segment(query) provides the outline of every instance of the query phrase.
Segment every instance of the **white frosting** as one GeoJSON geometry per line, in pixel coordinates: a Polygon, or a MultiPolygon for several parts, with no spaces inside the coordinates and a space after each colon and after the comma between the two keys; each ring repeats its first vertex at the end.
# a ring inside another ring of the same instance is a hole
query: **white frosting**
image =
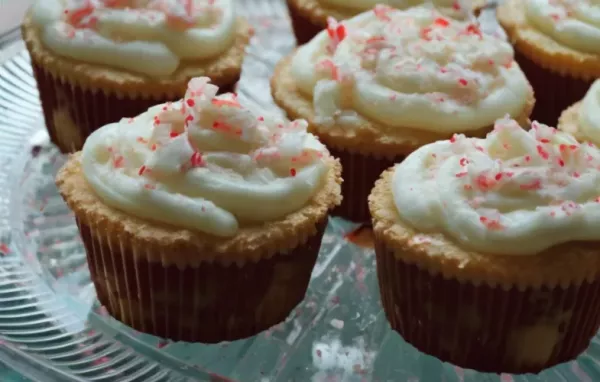
{"type": "Polygon", "coordinates": [[[442,133],[462,132],[492,126],[495,120],[507,114],[516,117],[522,113],[530,93],[528,82],[519,67],[513,64],[513,49],[508,43],[499,38],[481,33],[478,25],[447,19],[431,7],[418,7],[403,11],[377,5],[373,11],[366,12],[339,24],[331,21],[328,30],[321,32],[310,42],[299,49],[292,62],[292,74],[300,91],[312,99],[317,121],[322,124],[334,123],[339,115],[350,120],[351,112],[388,126],[406,128],[414,128],[442,133]]]}
{"type": "Polygon", "coordinates": [[[597,0],[520,0],[524,1],[527,18],[535,27],[558,42],[568,47],[585,53],[600,54],[600,2],[597,0]]]}
{"type": "Polygon", "coordinates": [[[581,104],[579,111],[579,132],[588,140],[599,146],[600,146],[600,80],[596,80],[588,91],[581,104]]]}
{"type": "Polygon", "coordinates": [[[182,60],[201,60],[216,57],[230,47],[233,43],[236,31],[236,18],[231,0],[62,0],[38,0],[32,8],[32,21],[41,29],[41,37],[44,45],[58,54],[85,62],[107,65],[155,77],[167,76],[175,72],[182,60]]]}
{"type": "Polygon", "coordinates": [[[279,219],[304,207],[322,186],[329,168],[324,158],[328,153],[324,146],[312,135],[306,132],[307,124],[303,119],[290,122],[267,116],[258,116],[240,105],[233,94],[215,95],[219,88],[208,83],[208,78],[198,78],[191,81],[185,98],[181,102],[156,106],[140,116],[103,127],[93,133],[85,143],[82,156],[83,172],[89,184],[106,204],[139,217],[224,237],[234,236],[242,223],[257,223],[279,219]]]}
{"type": "Polygon", "coordinates": [[[379,4],[383,4],[398,9],[405,9],[427,3],[431,3],[436,6],[436,8],[446,15],[456,18],[464,18],[468,17],[472,14],[473,6],[471,0],[320,0],[321,2],[333,7],[351,9],[355,11],[365,11],[370,9],[379,4]]]}
{"type": "Polygon", "coordinates": [[[495,130],[484,139],[469,139],[460,134],[449,141],[441,141],[421,147],[396,167],[393,179],[393,195],[400,218],[421,232],[442,232],[467,248],[484,253],[494,253],[508,255],[532,255],[558,244],[580,240],[600,240],[600,149],[590,144],[579,144],[573,136],[534,122],[530,131],[523,131],[515,121],[505,119],[497,121],[495,130]]]}

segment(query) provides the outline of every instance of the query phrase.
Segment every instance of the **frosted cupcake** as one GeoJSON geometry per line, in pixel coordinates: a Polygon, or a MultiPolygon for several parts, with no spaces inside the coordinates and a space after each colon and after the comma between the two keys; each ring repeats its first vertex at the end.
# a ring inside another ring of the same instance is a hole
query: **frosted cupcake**
{"type": "Polygon", "coordinates": [[[190,77],[208,76],[225,91],[231,91],[240,75],[244,51],[250,37],[250,27],[241,19],[237,18],[231,0],[198,0],[192,1],[170,0],[40,0],[35,3],[26,16],[22,26],[23,37],[30,53],[46,123],[52,141],[65,153],[80,150],[86,137],[99,126],[139,114],[155,104],[180,99],[184,94],[190,77]]]}
{"type": "Polygon", "coordinates": [[[298,44],[303,44],[309,41],[322,30],[327,28],[328,18],[332,17],[338,20],[345,20],[365,11],[372,9],[375,5],[380,4],[400,9],[404,9],[426,3],[430,3],[436,6],[440,12],[449,17],[460,19],[468,19],[485,4],[485,0],[403,0],[399,2],[395,0],[385,0],[381,1],[365,0],[286,0],[288,5],[294,33],[298,44]]]}
{"type": "Polygon", "coordinates": [[[531,118],[541,122],[555,125],[562,111],[574,103],[582,99],[593,81],[600,76],[600,4],[592,0],[506,0],[497,9],[498,20],[505,29],[515,47],[516,58],[536,92],[536,105],[531,118]]]}
{"type": "Polygon", "coordinates": [[[512,47],[501,39],[481,32],[477,24],[448,19],[431,7],[420,7],[402,11],[378,5],[373,10],[341,23],[332,22],[328,29],[279,63],[272,79],[272,93],[275,100],[291,118],[307,119],[312,130],[342,162],[345,181],[343,187],[344,201],[337,213],[352,220],[360,221],[369,220],[367,196],[380,173],[419,147],[438,140],[446,139],[459,132],[474,136],[483,136],[492,129],[495,120],[508,114],[525,124],[534,103],[533,91],[519,67],[514,61],[512,47]]]}
{"type": "Polygon", "coordinates": [[[422,351],[460,366],[482,371],[519,373],[534,372],[573,359],[586,349],[600,325],[600,209],[600,148],[578,143],[574,137],[534,122],[530,131],[523,130],[515,120],[502,119],[485,139],[469,138],[462,135],[424,146],[382,175],[369,198],[376,244],[377,268],[383,306],[391,326],[409,342],[422,351]]]}
{"type": "Polygon", "coordinates": [[[318,252],[330,209],[340,202],[340,165],[317,139],[306,131],[307,123],[301,120],[291,122],[257,114],[240,105],[233,94],[215,95],[219,89],[204,77],[191,80],[186,97],[182,101],[155,106],[140,116],[102,127],[88,138],[82,152],[73,154],[58,174],[56,181],[62,196],[73,211],[86,249],[91,276],[100,301],[112,316],[138,330],[171,339],[211,343],[248,337],[284,320],[292,309],[303,299],[318,252]]]}
{"type": "Polygon", "coordinates": [[[596,80],[582,100],[574,104],[563,112],[559,120],[558,129],[570,133],[581,142],[590,142],[596,145],[600,146],[600,80],[596,80]]]}

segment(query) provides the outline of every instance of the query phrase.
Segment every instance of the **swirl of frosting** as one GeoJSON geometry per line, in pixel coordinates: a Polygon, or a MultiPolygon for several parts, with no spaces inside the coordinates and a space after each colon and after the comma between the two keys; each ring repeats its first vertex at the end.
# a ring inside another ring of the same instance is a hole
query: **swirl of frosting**
{"type": "Polygon", "coordinates": [[[571,241],[600,240],[600,149],[590,144],[581,144],[571,135],[534,122],[530,131],[524,131],[514,120],[502,119],[497,122],[494,130],[484,139],[467,138],[457,134],[452,139],[423,146],[396,167],[393,179],[393,196],[400,218],[423,232],[442,232],[468,248],[485,253],[494,253],[506,255],[532,255],[555,245],[571,241]]]}
{"type": "Polygon", "coordinates": [[[588,140],[600,146],[600,80],[596,80],[590,88],[582,101],[578,116],[579,128],[579,132],[588,140]]]}
{"type": "Polygon", "coordinates": [[[45,46],[58,54],[85,62],[107,65],[155,77],[168,76],[176,71],[182,60],[200,60],[216,57],[230,47],[235,39],[236,19],[233,4],[228,0],[38,0],[32,9],[32,21],[40,28],[42,40],[45,46]]]}
{"type": "Polygon", "coordinates": [[[88,138],[83,148],[82,161],[84,176],[100,198],[108,205],[139,217],[224,237],[234,236],[243,223],[257,223],[279,219],[304,207],[322,186],[330,166],[326,162],[328,152],[315,136],[307,133],[307,123],[303,119],[290,122],[267,116],[258,116],[238,103],[235,95],[230,93],[215,97],[218,87],[208,83],[209,79],[203,77],[191,80],[185,97],[182,101],[155,106],[140,116],[102,127],[88,138]]]}
{"type": "Polygon", "coordinates": [[[379,4],[386,5],[398,9],[405,9],[425,3],[430,2],[439,10],[447,16],[455,18],[465,18],[472,14],[473,5],[471,0],[322,0],[320,1],[332,7],[351,9],[357,11],[365,11],[370,9],[379,4]]]}
{"type": "Polygon", "coordinates": [[[391,127],[415,128],[443,133],[450,133],[481,129],[507,114],[516,117],[521,114],[530,97],[530,88],[527,80],[518,66],[514,64],[512,46],[496,37],[482,33],[476,24],[447,19],[431,7],[417,7],[403,11],[377,5],[372,11],[366,12],[339,24],[332,19],[328,28],[298,50],[292,61],[292,74],[300,91],[313,100],[317,124],[333,123],[340,114],[349,117],[343,111],[352,111],[361,116],[391,127]]]}
{"type": "Polygon", "coordinates": [[[565,46],[585,53],[600,54],[600,4],[595,0],[524,0],[527,19],[538,29],[542,32],[565,46]]]}

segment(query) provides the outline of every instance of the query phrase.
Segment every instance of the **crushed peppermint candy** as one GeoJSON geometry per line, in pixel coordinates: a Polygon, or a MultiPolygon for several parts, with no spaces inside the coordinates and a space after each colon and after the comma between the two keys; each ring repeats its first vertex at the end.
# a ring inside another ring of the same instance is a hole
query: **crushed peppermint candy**
{"type": "Polygon", "coordinates": [[[304,57],[300,63],[308,59],[315,64],[311,74],[306,67],[294,66],[294,70],[302,80],[312,75],[316,81],[303,81],[297,85],[305,92],[311,92],[315,101],[315,110],[318,120],[336,119],[341,110],[355,110],[360,114],[388,125],[411,126],[409,120],[398,116],[410,113],[391,112],[399,105],[405,108],[420,104],[421,100],[428,101],[429,108],[447,115],[467,111],[491,97],[501,110],[487,124],[514,108],[511,101],[499,93],[514,93],[521,103],[525,104],[529,85],[517,66],[513,66],[514,54],[512,46],[502,39],[482,32],[477,20],[459,20],[451,18],[430,7],[417,7],[404,10],[394,9],[385,5],[377,5],[372,10],[340,23],[329,17],[326,31],[297,52],[296,57],[304,57]],[[335,85],[319,86],[319,82],[333,80],[335,85]],[[512,77],[519,78],[513,81],[507,81],[512,77]],[[511,92],[504,91],[506,87],[511,88],[511,92]]]}
{"type": "MultiPolygon", "coordinates": [[[[77,0],[68,2],[68,6],[63,12],[63,18],[66,23],[77,29],[98,29],[98,24],[109,12],[126,12],[130,20],[138,19],[151,22],[162,19],[166,20],[167,24],[174,29],[185,30],[200,25],[207,26],[216,25],[222,15],[222,11],[215,5],[215,0],[77,0]]],[[[118,41],[118,36],[114,36],[118,41]]]]}
{"type": "Polygon", "coordinates": [[[419,149],[405,160],[396,170],[395,179],[398,195],[395,199],[401,215],[419,228],[426,223],[429,231],[438,219],[449,220],[436,226],[469,246],[479,250],[494,251],[499,250],[506,254],[530,253],[545,248],[533,234],[541,235],[550,243],[568,234],[574,240],[587,240],[594,235],[593,224],[600,224],[600,151],[597,146],[579,142],[571,135],[542,124],[534,122],[529,130],[525,130],[515,121],[507,117],[497,121],[494,130],[484,139],[455,135],[450,140],[437,142],[419,149]],[[422,223],[426,220],[414,211],[422,209],[434,220],[422,223]],[[490,245],[499,245],[498,249],[490,249],[490,245]],[[542,232],[553,233],[549,236],[543,236],[542,232]],[[404,216],[403,211],[412,211],[404,216]]]}
{"type": "MultiPolygon", "coordinates": [[[[230,169],[247,162],[246,167],[252,162],[254,166],[269,166],[275,168],[279,177],[296,177],[303,167],[322,159],[324,155],[321,144],[306,147],[307,131],[307,122],[303,120],[285,121],[266,115],[256,115],[240,104],[236,94],[230,93],[217,95],[218,88],[210,83],[206,77],[191,79],[184,98],[179,102],[162,105],[152,108],[147,118],[151,123],[148,136],[136,136],[134,150],[129,147],[127,142],[116,142],[108,148],[113,168],[128,172],[132,176],[140,176],[147,189],[154,189],[155,185],[147,180],[157,180],[197,169],[205,168],[235,177],[240,175],[230,169]],[[146,150],[151,153],[146,161],[140,162],[135,150],[146,150]],[[237,147],[234,152],[218,150],[220,145],[237,147]]],[[[145,119],[141,116],[131,123],[140,123],[145,119]]],[[[126,119],[122,122],[129,124],[130,120],[126,119]]]]}

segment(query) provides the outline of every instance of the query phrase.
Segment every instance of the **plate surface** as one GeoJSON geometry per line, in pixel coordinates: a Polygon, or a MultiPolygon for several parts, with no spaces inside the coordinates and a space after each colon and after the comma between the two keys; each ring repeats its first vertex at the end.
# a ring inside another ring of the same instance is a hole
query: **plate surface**
{"type": "MultiPolygon", "coordinates": [[[[41,116],[41,111],[28,57],[21,44],[12,47],[14,54],[0,66],[0,137],[2,157],[0,161],[0,346],[0,362],[13,366],[30,379],[41,381],[229,381],[430,381],[434,382],[493,381],[600,381],[600,344],[598,336],[587,352],[577,360],[548,370],[537,376],[491,375],[460,369],[418,352],[390,329],[381,310],[372,249],[355,245],[357,237],[368,237],[369,231],[354,231],[357,227],[336,218],[330,222],[306,298],[284,323],[250,339],[216,345],[174,343],[136,332],[110,318],[97,304],[84,253],[73,218],[57,192],[52,178],[65,159],[48,143],[41,116]]],[[[269,77],[277,61],[294,47],[284,3],[277,0],[243,0],[237,4],[255,26],[257,34],[249,49],[239,90],[240,100],[252,106],[279,112],[270,99],[269,77]]]]}

